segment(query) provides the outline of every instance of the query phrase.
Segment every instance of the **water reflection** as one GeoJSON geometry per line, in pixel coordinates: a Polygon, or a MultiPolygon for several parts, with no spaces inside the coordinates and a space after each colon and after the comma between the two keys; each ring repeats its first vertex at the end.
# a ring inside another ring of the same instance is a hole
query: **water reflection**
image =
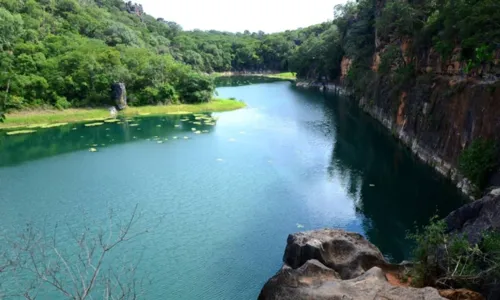
{"type": "Polygon", "coordinates": [[[5,131],[0,131],[0,167],[19,164],[28,161],[86,149],[90,147],[100,148],[140,140],[154,139],[161,140],[177,138],[182,139],[186,136],[192,136],[195,132],[194,128],[201,133],[206,134],[215,130],[215,123],[204,121],[212,118],[211,114],[195,115],[146,116],[133,118],[121,119],[120,122],[108,123],[98,126],[88,127],[84,124],[95,123],[95,120],[85,123],[71,124],[59,127],[42,129],[38,128],[35,133],[8,136],[5,131]]]}
{"type": "Polygon", "coordinates": [[[456,208],[459,203],[465,199],[452,184],[428,167],[417,161],[402,145],[395,143],[385,128],[363,113],[348,100],[329,98],[326,102],[326,112],[331,115],[331,122],[336,134],[328,172],[330,178],[338,177],[344,185],[346,193],[354,201],[357,213],[362,217],[363,228],[367,237],[380,248],[383,253],[396,260],[407,259],[411,246],[405,238],[407,230],[413,229],[416,224],[426,224],[431,216],[437,213],[443,216],[456,208]]]}
{"type": "Polygon", "coordinates": [[[217,87],[227,87],[232,86],[232,87],[248,85],[260,83],[269,83],[283,81],[290,81],[286,79],[276,78],[272,78],[260,76],[223,76],[215,78],[215,83],[217,87]]]}

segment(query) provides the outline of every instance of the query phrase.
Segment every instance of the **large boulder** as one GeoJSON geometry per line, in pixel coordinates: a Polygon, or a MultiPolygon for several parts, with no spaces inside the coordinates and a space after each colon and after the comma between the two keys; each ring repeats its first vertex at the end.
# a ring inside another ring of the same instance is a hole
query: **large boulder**
{"type": "Polygon", "coordinates": [[[338,272],[341,279],[348,279],[355,278],[374,266],[382,266],[387,264],[382,254],[377,247],[370,243],[359,234],[341,230],[326,229],[322,230],[302,232],[289,235],[283,259],[284,263],[294,269],[298,268],[311,259],[316,259],[324,265],[338,272]]]}
{"type": "Polygon", "coordinates": [[[112,98],[116,105],[118,109],[118,110],[122,110],[126,108],[127,106],[127,97],[125,83],[115,83],[111,85],[112,94],[112,98]]]}
{"type": "MultiPolygon", "coordinates": [[[[377,299],[392,300],[440,300],[445,298],[441,297],[436,289],[432,288],[422,288],[422,289],[406,287],[394,286],[387,282],[384,272],[379,267],[373,267],[362,275],[353,279],[347,280],[342,280],[327,272],[327,267],[314,266],[313,270],[306,271],[301,268],[295,270],[284,268],[266,283],[259,296],[259,300],[283,299],[306,300],[314,299],[323,300],[373,300],[377,299]],[[314,271],[320,271],[319,275],[315,275],[314,271]]],[[[315,264],[322,264],[316,261],[315,264]]],[[[310,265],[308,263],[303,266],[310,265]]]]}
{"type": "Polygon", "coordinates": [[[259,300],[295,299],[346,300],[365,300],[379,299],[394,300],[398,299],[411,300],[429,300],[446,299],[441,297],[436,289],[430,288],[421,289],[392,285],[386,280],[385,271],[399,268],[386,262],[377,247],[366,240],[359,234],[338,230],[325,229],[293,234],[288,237],[286,250],[283,258],[284,264],[280,271],[265,284],[259,296],[259,300]]]}
{"type": "Polygon", "coordinates": [[[445,219],[448,228],[448,232],[454,234],[465,234],[471,244],[480,243],[482,234],[486,231],[500,231],[500,189],[492,189],[487,195],[480,199],[465,205],[450,213],[445,219]]]}

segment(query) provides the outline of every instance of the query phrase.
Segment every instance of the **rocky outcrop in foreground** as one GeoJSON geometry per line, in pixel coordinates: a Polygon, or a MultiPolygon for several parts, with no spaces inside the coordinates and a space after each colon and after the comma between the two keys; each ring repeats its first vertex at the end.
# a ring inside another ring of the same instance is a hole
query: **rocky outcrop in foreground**
{"type": "Polygon", "coordinates": [[[260,300],[285,299],[312,299],[335,300],[360,299],[364,300],[379,299],[429,300],[443,299],[435,288],[424,288],[420,289],[400,286],[393,286],[386,280],[385,271],[397,269],[399,265],[392,265],[386,262],[379,249],[358,234],[339,230],[324,229],[293,234],[288,237],[286,250],[283,258],[284,264],[280,271],[265,284],[259,296],[260,300]]]}

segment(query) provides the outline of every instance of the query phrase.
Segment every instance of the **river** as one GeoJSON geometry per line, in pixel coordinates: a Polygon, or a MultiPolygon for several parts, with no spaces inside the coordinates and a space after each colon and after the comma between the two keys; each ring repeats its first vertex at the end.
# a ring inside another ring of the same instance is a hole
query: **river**
{"type": "MultiPolygon", "coordinates": [[[[162,220],[152,231],[116,248],[115,257],[123,255],[131,261],[141,257],[137,273],[150,278],[144,299],[255,299],[265,281],[279,269],[288,234],[297,231],[329,227],[340,228],[361,233],[378,246],[388,259],[398,261],[410,257],[411,243],[405,238],[406,231],[414,228],[415,224],[425,224],[434,214],[445,215],[465,201],[451,183],[417,160],[381,126],[345,99],[296,89],[288,81],[217,88],[219,97],[243,99],[249,107],[236,111],[208,115],[218,118],[215,125],[200,125],[193,116],[163,116],[143,116],[133,120],[90,127],[80,124],[40,130],[33,134],[9,136],[0,131],[0,226],[6,235],[22,230],[27,221],[52,230],[56,222],[64,233],[64,223],[76,230],[85,223],[106,228],[108,211],[113,209],[116,219],[128,216],[137,203],[142,216],[135,226],[140,229],[162,220]]],[[[62,232],[60,242],[70,249],[75,242],[62,232]]],[[[42,294],[38,299],[54,299],[54,294],[42,294]]]]}

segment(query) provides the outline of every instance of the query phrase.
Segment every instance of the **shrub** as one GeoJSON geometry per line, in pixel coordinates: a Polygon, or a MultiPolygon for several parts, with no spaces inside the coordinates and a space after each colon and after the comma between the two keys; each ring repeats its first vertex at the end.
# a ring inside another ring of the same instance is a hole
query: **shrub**
{"type": "Polygon", "coordinates": [[[416,245],[414,251],[415,267],[410,271],[411,280],[411,284],[418,287],[429,286],[451,286],[455,288],[465,288],[474,289],[480,286],[494,282],[500,275],[500,233],[496,232],[484,232],[481,242],[473,245],[468,242],[466,236],[462,235],[452,235],[445,233],[446,224],[436,216],[430,219],[430,223],[421,230],[417,230],[413,233],[408,234],[409,238],[415,241],[416,245]]]}
{"type": "Polygon", "coordinates": [[[56,96],[55,97],[55,102],[54,106],[58,109],[63,110],[61,109],[66,109],[70,107],[71,107],[71,103],[67,101],[66,97],[56,96]]]}
{"type": "Polygon", "coordinates": [[[179,96],[182,102],[187,103],[197,103],[206,102],[210,101],[213,95],[215,87],[214,81],[211,77],[194,72],[190,72],[184,76],[179,84],[178,88],[179,96]]]}
{"type": "Polygon", "coordinates": [[[459,155],[459,169],[470,181],[480,189],[482,189],[487,182],[488,177],[497,165],[497,148],[493,141],[482,139],[476,139],[459,155]]]}

